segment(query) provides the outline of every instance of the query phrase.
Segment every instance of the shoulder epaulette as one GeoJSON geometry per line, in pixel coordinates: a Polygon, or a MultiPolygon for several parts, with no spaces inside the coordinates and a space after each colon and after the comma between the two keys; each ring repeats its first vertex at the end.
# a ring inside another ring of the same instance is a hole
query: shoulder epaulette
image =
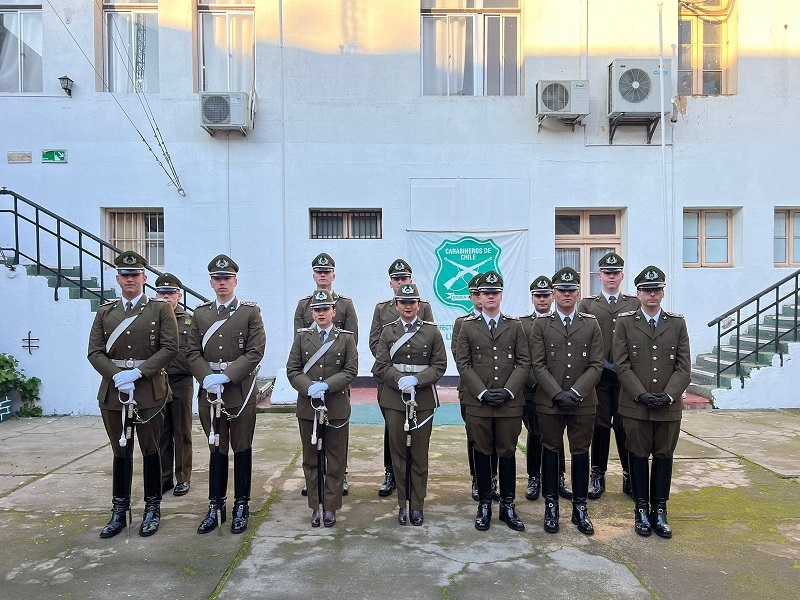
{"type": "Polygon", "coordinates": [[[679,318],[683,319],[684,317],[684,315],[677,313],[669,311],[663,311],[665,314],[675,318],[679,318]]]}
{"type": "Polygon", "coordinates": [[[214,303],[214,300],[209,300],[209,301],[202,303],[196,306],[195,309],[196,310],[202,307],[209,306],[214,303]]]}
{"type": "Polygon", "coordinates": [[[620,293],[621,298],[626,299],[634,297],[633,295],[624,293],[620,293]]]}
{"type": "Polygon", "coordinates": [[[421,304],[425,303],[423,304],[430,304],[430,302],[428,300],[422,299],[420,301],[421,304]]]}
{"type": "Polygon", "coordinates": [[[400,318],[399,318],[392,321],[383,325],[382,324],[382,328],[385,328],[386,326],[393,325],[399,322],[400,320],[400,318]]]}
{"type": "Polygon", "coordinates": [[[107,300],[101,304],[101,307],[103,307],[111,305],[116,303],[120,299],[113,298],[108,300],[107,300]]]}
{"type": "Polygon", "coordinates": [[[519,318],[517,317],[504,314],[501,313],[501,317],[504,319],[514,321],[519,321],[519,318]]]}
{"type": "Polygon", "coordinates": [[[634,310],[632,311],[628,311],[620,313],[618,313],[617,317],[625,317],[634,315],[638,311],[634,310]]]}
{"type": "Polygon", "coordinates": [[[338,329],[339,332],[351,335],[355,335],[353,334],[355,333],[349,330],[342,329],[338,329]]]}
{"type": "Polygon", "coordinates": [[[311,328],[298,328],[297,330],[296,328],[296,333],[308,332],[312,330],[311,328]]]}
{"type": "Polygon", "coordinates": [[[554,314],[553,311],[548,312],[548,313],[540,315],[536,314],[536,318],[544,318],[552,316],[554,314]]]}
{"type": "Polygon", "coordinates": [[[347,296],[339,294],[337,294],[336,300],[340,299],[351,300],[351,298],[347,296]]]}
{"type": "Polygon", "coordinates": [[[312,299],[311,298],[311,295],[309,295],[307,296],[303,297],[298,301],[301,302],[312,299]]]}
{"type": "Polygon", "coordinates": [[[583,316],[581,317],[594,319],[598,318],[594,315],[590,313],[579,312],[578,315],[583,316]]]}
{"type": "Polygon", "coordinates": [[[394,302],[394,298],[391,298],[377,303],[378,306],[383,305],[388,305],[394,302]]]}
{"type": "Polygon", "coordinates": [[[482,315],[472,315],[470,316],[466,316],[464,317],[464,321],[473,321],[478,319],[479,317],[482,318],[482,315]]]}
{"type": "Polygon", "coordinates": [[[438,325],[436,323],[432,321],[428,321],[422,320],[422,323],[425,324],[436,326],[438,325]]]}
{"type": "Polygon", "coordinates": [[[249,306],[253,307],[258,306],[258,303],[253,301],[240,301],[239,303],[240,305],[249,306]]]}

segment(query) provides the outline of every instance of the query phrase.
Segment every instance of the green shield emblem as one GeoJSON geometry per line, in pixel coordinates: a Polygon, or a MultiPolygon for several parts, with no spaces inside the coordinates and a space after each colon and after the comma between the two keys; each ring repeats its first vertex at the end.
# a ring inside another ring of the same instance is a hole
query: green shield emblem
{"type": "Polygon", "coordinates": [[[466,312],[472,311],[472,304],[469,298],[468,282],[476,275],[491,270],[500,272],[498,263],[501,251],[500,247],[491,239],[479,240],[471,236],[467,236],[454,240],[446,240],[435,249],[438,265],[433,282],[434,293],[437,299],[444,305],[462,309],[466,312]]]}

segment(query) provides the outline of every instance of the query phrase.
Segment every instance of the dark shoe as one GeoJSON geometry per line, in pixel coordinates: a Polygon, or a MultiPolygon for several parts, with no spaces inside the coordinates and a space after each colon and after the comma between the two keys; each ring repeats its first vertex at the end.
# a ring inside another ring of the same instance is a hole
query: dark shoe
{"type": "Polygon", "coordinates": [[[588,491],[588,498],[595,500],[601,497],[605,490],[605,473],[594,468],[592,468],[590,475],[590,479],[588,491]]]}
{"type": "Polygon", "coordinates": [[[499,502],[500,500],[500,495],[498,487],[498,482],[496,477],[493,477],[491,483],[491,500],[499,502]]]}
{"type": "Polygon", "coordinates": [[[652,530],[649,518],[648,509],[648,503],[637,501],[635,509],[635,531],[639,536],[647,537],[651,535],[652,530]]]}
{"type": "Polygon", "coordinates": [[[623,471],[622,490],[623,494],[628,495],[626,496],[632,497],[632,488],[630,478],[630,476],[628,472],[623,471]]]}
{"type": "Polygon", "coordinates": [[[179,482],[175,487],[173,493],[174,496],[181,496],[185,495],[189,492],[190,488],[190,482],[179,482]]]}
{"type": "Polygon", "coordinates": [[[501,501],[500,508],[499,518],[501,522],[505,522],[510,529],[517,531],[524,531],[524,524],[515,511],[515,505],[512,498],[505,501],[501,501]]]}
{"type": "Polygon", "coordinates": [[[528,481],[528,485],[525,493],[525,497],[527,500],[534,501],[538,499],[540,494],[540,474],[529,477],[528,481]]]}
{"type": "Polygon", "coordinates": [[[659,537],[668,539],[672,537],[672,530],[667,520],[667,516],[666,503],[660,503],[653,507],[653,511],[649,515],[652,528],[659,537]]]}
{"type": "Polygon", "coordinates": [[[569,500],[573,499],[573,493],[566,485],[564,473],[561,473],[559,478],[558,491],[558,495],[562,498],[569,500]]]}
{"type": "Polygon", "coordinates": [[[146,501],[142,522],[139,529],[139,535],[143,537],[148,537],[153,535],[158,531],[160,523],[160,503],[157,501],[146,501]]]}
{"type": "Polygon", "coordinates": [[[594,530],[593,525],[588,515],[588,512],[585,501],[583,502],[577,502],[573,503],[572,515],[571,520],[573,524],[575,524],[580,532],[586,535],[594,535],[594,530]]]}
{"type": "Polygon", "coordinates": [[[349,485],[347,481],[345,475],[345,478],[343,482],[342,493],[343,496],[347,496],[349,493],[349,485]]]}
{"type": "Polygon", "coordinates": [[[559,506],[557,497],[545,496],[544,531],[548,533],[557,533],[559,530],[559,506]]]}
{"type": "Polygon", "coordinates": [[[398,512],[398,523],[403,526],[407,525],[408,518],[406,509],[404,508],[400,508],[398,512]]]}
{"type": "Polygon", "coordinates": [[[311,522],[311,526],[314,527],[320,527],[321,519],[321,514],[319,510],[314,510],[312,514],[311,522]]]}
{"type": "MultiPolygon", "coordinates": [[[[206,516],[198,527],[196,532],[199,534],[209,533],[218,527],[217,517],[217,503],[213,499],[209,504],[208,512],[206,516]]],[[[224,499],[219,508],[220,512],[219,518],[220,520],[220,524],[226,522],[226,505],[224,499]]]]}
{"type": "Polygon", "coordinates": [[[168,481],[170,482],[166,482],[162,483],[162,494],[163,494],[174,488],[174,485],[172,481],[168,481]]]}
{"type": "Polygon", "coordinates": [[[101,529],[100,538],[110,538],[115,536],[121,532],[127,525],[127,520],[126,516],[127,510],[127,503],[125,499],[116,497],[112,499],[112,515],[110,521],[101,529]]]}
{"type": "Polygon", "coordinates": [[[323,519],[323,523],[326,528],[332,527],[336,524],[336,520],[335,511],[324,511],[323,519]]]}
{"type": "Polygon", "coordinates": [[[394,476],[393,469],[389,467],[390,468],[386,468],[385,475],[385,479],[379,488],[378,493],[379,497],[387,497],[391,495],[396,488],[396,482],[394,476]]]}
{"type": "Polygon", "coordinates": [[[475,527],[477,530],[484,531],[490,529],[490,524],[492,512],[492,507],[491,502],[481,501],[478,505],[477,513],[475,519],[475,527]]]}
{"type": "Polygon", "coordinates": [[[421,526],[424,521],[424,517],[422,509],[418,510],[412,509],[410,513],[410,521],[413,526],[421,526]]]}
{"type": "Polygon", "coordinates": [[[477,480],[474,477],[472,481],[472,486],[471,495],[472,499],[477,502],[479,499],[477,480]]]}
{"type": "Polygon", "coordinates": [[[249,517],[249,506],[247,501],[237,499],[235,500],[232,512],[232,519],[231,532],[235,534],[239,534],[244,532],[247,529],[249,517]]]}

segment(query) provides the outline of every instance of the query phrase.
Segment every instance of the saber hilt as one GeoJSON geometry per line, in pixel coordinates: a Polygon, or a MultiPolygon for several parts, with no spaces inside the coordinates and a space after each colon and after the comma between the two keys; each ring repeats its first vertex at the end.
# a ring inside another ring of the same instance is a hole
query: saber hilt
{"type": "Polygon", "coordinates": [[[221,417],[222,405],[222,393],[216,393],[216,400],[210,400],[210,394],[208,400],[210,404],[210,428],[208,441],[210,446],[211,445],[218,447],[220,442],[219,427],[219,421],[221,417]]]}

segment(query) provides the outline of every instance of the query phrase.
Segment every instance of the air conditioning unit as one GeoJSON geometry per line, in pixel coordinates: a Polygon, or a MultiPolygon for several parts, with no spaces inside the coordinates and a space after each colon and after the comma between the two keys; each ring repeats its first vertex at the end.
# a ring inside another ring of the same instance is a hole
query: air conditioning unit
{"type": "Polygon", "coordinates": [[[661,98],[664,98],[664,112],[671,111],[671,59],[664,59],[664,86],[662,90],[659,66],[659,59],[616,59],[608,66],[608,116],[612,118],[630,115],[634,117],[655,117],[661,114],[661,98]]]}
{"type": "Polygon", "coordinates": [[[537,117],[576,118],[590,114],[589,82],[585,80],[539,80],[536,85],[537,107],[537,117]]]}
{"type": "Polygon", "coordinates": [[[211,134],[216,130],[232,130],[239,131],[244,135],[253,128],[253,113],[249,94],[245,92],[200,92],[200,125],[211,134]]]}

